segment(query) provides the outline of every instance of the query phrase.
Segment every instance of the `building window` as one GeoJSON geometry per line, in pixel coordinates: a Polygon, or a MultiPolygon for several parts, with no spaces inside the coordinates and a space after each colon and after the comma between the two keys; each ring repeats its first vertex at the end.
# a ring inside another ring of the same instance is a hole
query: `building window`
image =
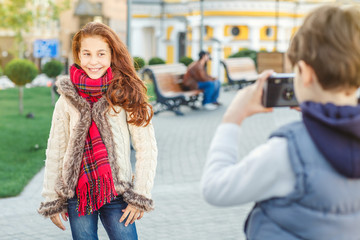
{"type": "Polygon", "coordinates": [[[166,36],[166,40],[170,40],[173,32],[174,28],[173,26],[169,26],[167,29],[166,36]]]}
{"type": "Polygon", "coordinates": [[[265,26],[260,29],[260,40],[267,41],[271,41],[275,40],[277,32],[276,26],[265,26]]]}
{"type": "Polygon", "coordinates": [[[266,32],[266,36],[270,38],[273,36],[274,32],[272,28],[271,27],[267,27],[265,31],[266,32]]]}
{"type": "Polygon", "coordinates": [[[231,33],[233,36],[237,36],[240,35],[240,30],[238,26],[235,26],[231,28],[231,33]]]}
{"type": "Polygon", "coordinates": [[[209,39],[213,38],[214,30],[213,28],[209,26],[205,26],[205,34],[204,38],[205,40],[209,40],[209,39]]]}
{"type": "Polygon", "coordinates": [[[226,25],[224,28],[224,36],[233,38],[233,40],[248,40],[249,38],[249,30],[248,26],[242,25],[226,25]]]}

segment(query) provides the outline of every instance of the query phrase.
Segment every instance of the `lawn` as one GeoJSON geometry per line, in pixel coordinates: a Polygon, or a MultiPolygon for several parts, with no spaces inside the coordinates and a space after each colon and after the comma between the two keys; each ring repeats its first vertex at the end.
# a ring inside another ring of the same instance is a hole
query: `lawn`
{"type": "Polygon", "coordinates": [[[4,90],[0,90],[0,180],[1,184],[0,193],[0,198],[14,196],[18,195],[33,176],[44,166],[45,152],[50,126],[53,109],[51,102],[51,94],[49,88],[41,87],[24,89],[24,114],[20,116],[18,108],[18,88],[4,90]],[[34,115],[33,119],[24,117],[30,112],[34,115]]]}
{"type": "Polygon", "coordinates": [[[147,92],[147,94],[149,98],[149,102],[155,101],[156,99],[154,88],[154,86],[152,82],[146,82],[147,92]]]}
{"type": "MultiPolygon", "coordinates": [[[[49,134],[53,109],[51,102],[51,96],[50,89],[45,87],[35,87],[37,88],[24,89],[24,115],[19,115],[18,104],[18,88],[4,90],[0,90],[0,180],[1,184],[0,193],[0,198],[9,197],[18,195],[32,178],[44,165],[46,145],[49,134]],[[26,118],[26,115],[31,112],[35,117],[32,119],[26,118]]],[[[153,88],[152,84],[147,83],[150,100],[154,100],[153,88]]]]}

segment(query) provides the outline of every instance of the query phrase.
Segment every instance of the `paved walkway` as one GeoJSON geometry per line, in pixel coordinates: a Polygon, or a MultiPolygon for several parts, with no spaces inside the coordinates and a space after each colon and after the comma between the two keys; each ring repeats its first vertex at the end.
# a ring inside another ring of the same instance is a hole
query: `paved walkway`
{"type": "MultiPolygon", "coordinates": [[[[199,189],[199,183],[206,158],[206,153],[215,130],[220,121],[227,106],[236,92],[222,92],[220,99],[224,106],[214,111],[192,111],[184,107],[185,116],[179,117],[171,113],[164,112],[156,116],[153,121],[155,129],[159,152],[158,164],[153,196],[156,206],[155,211],[144,215],[143,219],[136,223],[140,240],[207,240],[218,239],[223,240],[244,239],[243,230],[243,224],[247,214],[251,208],[252,204],[237,207],[225,208],[219,208],[208,205],[201,197],[199,189]]],[[[68,223],[64,224],[68,229],[64,232],[55,227],[50,221],[41,217],[36,211],[41,200],[40,194],[42,185],[43,169],[33,179],[20,196],[13,198],[4,199],[0,200],[0,240],[31,240],[72,239],[68,223]]],[[[296,111],[287,109],[277,109],[273,114],[260,114],[247,119],[244,123],[244,137],[240,145],[240,156],[244,155],[258,144],[264,142],[271,131],[283,124],[293,120],[299,119],[299,115],[296,111]]],[[[99,228],[99,239],[108,239],[100,223],[99,228]]]]}

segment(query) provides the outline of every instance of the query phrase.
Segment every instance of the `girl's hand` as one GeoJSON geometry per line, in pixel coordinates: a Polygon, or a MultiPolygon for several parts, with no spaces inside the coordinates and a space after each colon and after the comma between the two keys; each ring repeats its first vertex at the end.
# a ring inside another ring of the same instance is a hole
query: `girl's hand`
{"type": "Polygon", "coordinates": [[[245,118],[257,113],[266,112],[271,112],[273,108],[266,108],[262,105],[261,101],[263,92],[263,87],[265,82],[269,76],[273,74],[273,70],[265,70],[259,77],[257,81],[253,84],[243,89],[239,90],[235,97],[228,108],[223,118],[223,123],[235,123],[240,125],[245,118]]]}
{"type": "Polygon", "coordinates": [[[126,222],[125,223],[125,227],[128,226],[129,222],[131,224],[135,222],[135,220],[139,220],[143,217],[144,213],[144,211],[138,209],[134,206],[130,204],[128,204],[128,206],[124,209],[122,210],[124,213],[120,219],[120,222],[122,222],[128,217],[126,222]]]}
{"type": "MultiPolygon", "coordinates": [[[[50,217],[50,218],[53,223],[58,227],[63,230],[65,230],[66,229],[61,220],[59,214],[56,214],[50,217]]],[[[61,215],[64,221],[68,221],[68,219],[66,215],[66,213],[61,213],[61,215]]]]}

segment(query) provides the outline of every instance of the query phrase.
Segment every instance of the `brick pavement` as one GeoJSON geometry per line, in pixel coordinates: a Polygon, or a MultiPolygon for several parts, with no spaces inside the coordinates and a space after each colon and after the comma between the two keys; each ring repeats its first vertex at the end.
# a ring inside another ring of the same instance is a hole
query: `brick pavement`
{"type": "MultiPolygon", "coordinates": [[[[191,111],[184,106],[185,116],[178,117],[171,113],[161,113],[153,119],[158,144],[159,154],[157,172],[153,194],[156,210],[149,214],[145,214],[142,220],[137,222],[139,239],[150,240],[170,240],[183,239],[187,240],[216,239],[226,240],[235,239],[243,239],[242,226],[248,212],[251,208],[252,204],[237,207],[219,208],[206,204],[201,197],[199,189],[199,182],[206,157],[206,153],[215,130],[220,121],[225,110],[236,92],[223,92],[220,98],[224,106],[212,112],[202,111],[191,111]]],[[[6,240],[33,240],[72,239],[68,223],[64,224],[68,229],[64,232],[55,227],[50,221],[43,218],[37,214],[36,210],[42,200],[40,195],[43,175],[43,169],[34,178],[19,197],[0,200],[0,240],[6,240]]],[[[243,129],[244,139],[240,144],[240,156],[244,155],[255,146],[265,141],[271,131],[285,123],[299,118],[299,114],[293,110],[279,109],[271,114],[260,114],[245,120],[243,129]]],[[[99,223],[99,239],[107,239],[107,235],[99,223]]]]}

